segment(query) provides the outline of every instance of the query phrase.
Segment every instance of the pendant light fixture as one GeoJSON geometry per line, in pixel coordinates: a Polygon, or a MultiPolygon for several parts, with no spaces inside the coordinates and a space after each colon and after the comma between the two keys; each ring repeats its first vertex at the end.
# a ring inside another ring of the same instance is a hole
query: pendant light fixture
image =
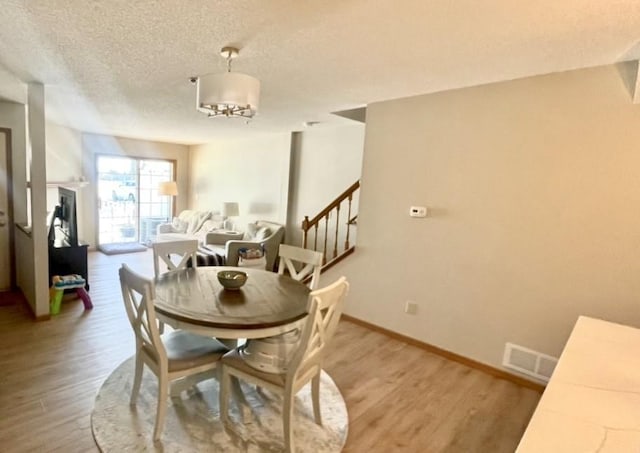
{"type": "Polygon", "coordinates": [[[239,49],[232,47],[222,47],[220,55],[227,60],[227,72],[219,74],[212,74],[196,77],[190,80],[196,84],[197,110],[211,117],[229,117],[252,118],[258,110],[260,89],[260,81],[252,76],[231,71],[231,63],[239,54],[239,49]]]}

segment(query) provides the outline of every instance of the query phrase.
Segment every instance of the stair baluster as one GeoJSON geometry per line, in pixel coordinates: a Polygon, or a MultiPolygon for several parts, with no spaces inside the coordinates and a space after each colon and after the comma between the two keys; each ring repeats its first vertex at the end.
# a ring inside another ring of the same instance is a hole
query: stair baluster
{"type": "Polygon", "coordinates": [[[354,198],[354,194],[360,187],[360,182],[358,180],[333,201],[330,203],[314,217],[310,220],[309,216],[305,216],[302,225],[303,234],[302,247],[318,251],[318,237],[322,226],[324,236],[321,240],[322,244],[323,262],[323,270],[330,267],[354,251],[356,245],[351,245],[351,235],[350,228],[356,225],[357,214],[352,216],[352,205],[354,198]],[[346,201],[347,203],[347,215],[345,225],[346,231],[341,231],[340,216],[341,204],[346,201]],[[335,233],[332,240],[333,244],[329,244],[329,220],[334,210],[335,212],[335,233]],[[344,235],[344,250],[339,250],[338,244],[342,235],[344,235]],[[313,245],[311,248],[309,234],[310,230],[314,232],[313,245]],[[330,245],[332,247],[329,260],[327,256],[330,245]]]}

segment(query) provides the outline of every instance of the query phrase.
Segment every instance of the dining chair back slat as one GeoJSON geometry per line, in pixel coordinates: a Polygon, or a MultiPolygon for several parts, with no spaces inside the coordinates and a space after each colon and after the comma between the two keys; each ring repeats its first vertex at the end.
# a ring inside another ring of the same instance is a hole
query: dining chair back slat
{"type": "Polygon", "coordinates": [[[310,289],[315,289],[319,286],[323,256],[321,252],[302,248],[284,244],[281,244],[279,250],[280,259],[278,269],[278,274],[283,275],[286,270],[294,280],[301,281],[310,275],[312,275],[309,285],[310,289]]]}
{"type": "Polygon", "coordinates": [[[153,243],[154,274],[157,279],[164,272],[160,272],[160,264],[164,263],[169,271],[173,271],[186,268],[191,259],[191,267],[197,267],[197,260],[198,240],[178,240],[176,241],[170,241],[153,243]],[[174,261],[176,255],[179,261],[174,261]]]}

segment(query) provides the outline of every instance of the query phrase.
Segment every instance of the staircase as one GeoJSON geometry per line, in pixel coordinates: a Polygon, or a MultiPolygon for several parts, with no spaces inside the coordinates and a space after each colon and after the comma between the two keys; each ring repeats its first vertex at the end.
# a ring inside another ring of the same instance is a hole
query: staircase
{"type": "Polygon", "coordinates": [[[359,195],[360,181],[356,181],[340,195],[310,220],[306,215],[302,223],[303,236],[302,248],[323,252],[323,271],[336,264],[347,256],[354,252],[356,246],[352,243],[353,235],[352,230],[357,224],[357,213],[354,213],[359,195]]]}

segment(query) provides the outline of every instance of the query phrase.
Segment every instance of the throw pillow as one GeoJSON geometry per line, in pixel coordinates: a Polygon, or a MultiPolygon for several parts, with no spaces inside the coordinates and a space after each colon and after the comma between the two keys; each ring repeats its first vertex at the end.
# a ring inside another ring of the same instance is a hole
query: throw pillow
{"type": "Polygon", "coordinates": [[[191,210],[184,210],[178,215],[179,219],[187,223],[188,223],[193,215],[194,215],[195,211],[191,210]]]}
{"type": "Polygon", "coordinates": [[[203,233],[201,232],[207,233],[211,231],[219,229],[223,229],[224,225],[224,220],[213,220],[209,219],[204,222],[201,227],[198,231],[198,233],[203,233]]]}
{"type": "Polygon", "coordinates": [[[255,238],[257,240],[261,240],[265,239],[271,235],[271,230],[267,227],[261,227],[256,231],[255,238]]]}
{"type": "Polygon", "coordinates": [[[250,241],[255,239],[258,228],[256,224],[254,223],[249,223],[245,232],[244,238],[242,239],[246,240],[250,240],[250,241]]]}
{"type": "Polygon", "coordinates": [[[186,233],[189,234],[193,234],[200,229],[203,223],[210,217],[211,214],[208,210],[203,212],[195,212],[189,223],[186,233]]]}
{"type": "Polygon", "coordinates": [[[177,217],[172,218],[172,228],[175,232],[179,233],[183,233],[186,232],[187,226],[187,222],[185,222],[177,217]]]}

